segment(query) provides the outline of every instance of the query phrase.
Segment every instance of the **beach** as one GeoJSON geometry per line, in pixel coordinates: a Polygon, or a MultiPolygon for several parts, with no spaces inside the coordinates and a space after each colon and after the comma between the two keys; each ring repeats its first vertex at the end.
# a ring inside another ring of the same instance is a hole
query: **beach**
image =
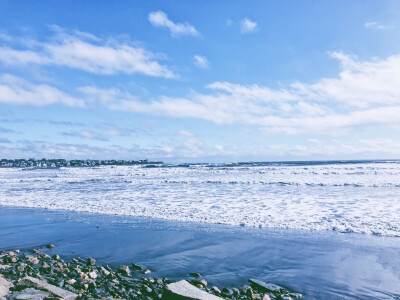
{"type": "Polygon", "coordinates": [[[400,260],[397,254],[400,246],[400,242],[397,238],[327,232],[310,232],[287,230],[271,230],[181,222],[175,222],[142,218],[122,217],[60,211],[12,208],[1,207],[0,212],[0,250],[44,248],[49,242],[57,246],[47,251],[51,255],[58,254],[67,261],[77,256],[85,258],[92,257],[100,264],[108,264],[115,268],[132,262],[144,266],[152,271],[152,276],[165,277],[175,281],[187,278],[189,273],[199,272],[210,285],[230,288],[249,284],[247,279],[254,278],[279,285],[290,291],[303,294],[305,299],[394,299],[399,293],[399,284],[400,260]]]}

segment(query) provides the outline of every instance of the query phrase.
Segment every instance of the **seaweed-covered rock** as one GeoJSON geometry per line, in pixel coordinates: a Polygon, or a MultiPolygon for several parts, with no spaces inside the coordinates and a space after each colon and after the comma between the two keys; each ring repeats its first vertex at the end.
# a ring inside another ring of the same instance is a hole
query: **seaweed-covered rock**
{"type": "Polygon", "coordinates": [[[174,283],[170,279],[144,276],[150,272],[150,270],[134,264],[127,266],[122,266],[118,269],[114,269],[108,265],[96,266],[96,260],[92,258],[86,259],[77,257],[65,262],[58,255],[51,257],[40,250],[31,250],[29,251],[10,251],[0,252],[0,300],[37,300],[47,298],[64,298],[70,300],[78,297],[83,300],[96,299],[138,299],[142,300],[171,299],[221,299],[244,300],[248,299],[267,300],[287,300],[301,296],[301,294],[291,293],[280,287],[271,283],[267,283],[254,279],[250,280],[252,286],[246,285],[242,287],[219,288],[214,286],[209,288],[206,280],[198,273],[189,273],[190,282],[183,280],[174,283]]]}

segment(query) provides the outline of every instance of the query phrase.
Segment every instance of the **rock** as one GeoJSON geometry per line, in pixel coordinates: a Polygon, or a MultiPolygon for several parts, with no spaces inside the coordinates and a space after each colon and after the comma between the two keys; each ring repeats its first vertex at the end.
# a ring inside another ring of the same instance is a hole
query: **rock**
{"type": "Polygon", "coordinates": [[[110,273],[110,271],[109,271],[103,267],[100,267],[100,269],[103,275],[104,274],[106,276],[108,276],[110,273]]]}
{"type": "Polygon", "coordinates": [[[256,293],[254,294],[252,294],[251,299],[256,300],[261,300],[261,295],[256,293]]]}
{"type": "Polygon", "coordinates": [[[29,255],[24,256],[28,259],[28,261],[35,265],[39,263],[39,259],[36,257],[29,255]]]}
{"type": "Polygon", "coordinates": [[[60,256],[57,254],[52,257],[56,260],[60,260],[60,256]]]}
{"type": "Polygon", "coordinates": [[[88,258],[87,263],[87,265],[91,266],[95,266],[96,264],[96,260],[92,258],[88,258]]]}
{"type": "Polygon", "coordinates": [[[303,296],[301,293],[289,293],[289,296],[293,298],[299,298],[303,296]]]}
{"type": "Polygon", "coordinates": [[[210,288],[212,289],[211,290],[216,293],[219,294],[221,293],[221,291],[218,287],[214,286],[210,288]]]}
{"type": "Polygon", "coordinates": [[[252,297],[251,296],[254,292],[252,288],[250,286],[246,285],[242,287],[242,293],[248,296],[248,297],[252,297]]]}
{"type": "Polygon", "coordinates": [[[49,245],[46,245],[46,248],[50,249],[55,248],[55,245],[51,244],[47,244],[49,245]]]}
{"type": "Polygon", "coordinates": [[[50,267],[45,261],[42,266],[43,269],[46,269],[50,267]]]}
{"type": "Polygon", "coordinates": [[[216,296],[208,293],[200,289],[195,287],[185,280],[181,280],[181,281],[173,283],[168,284],[165,289],[162,299],[171,300],[187,299],[188,300],[221,300],[222,298],[216,296]]]}
{"type": "Polygon", "coordinates": [[[34,249],[30,252],[37,254],[38,255],[43,255],[43,252],[41,250],[34,249]]]}
{"type": "Polygon", "coordinates": [[[270,292],[278,293],[283,291],[285,290],[281,287],[272,283],[266,283],[259,280],[253,279],[249,279],[249,283],[250,282],[257,288],[270,292]]]}
{"type": "Polygon", "coordinates": [[[17,269],[18,271],[23,272],[25,269],[25,264],[22,264],[18,266],[17,269]]]}
{"type": "Polygon", "coordinates": [[[10,282],[4,278],[0,276],[0,297],[2,297],[8,294],[10,288],[14,286],[13,283],[10,282]]]}
{"type": "Polygon", "coordinates": [[[48,298],[50,297],[50,293],[48,292],[38,290],[31,288],[27,288],[20,292],[15,295],[14,299],[19,300],[39,300],[43,299],[48,298]]]}
{"type": "Polygon", "coordinates": [[[88,273],[88,274],[91,279],[96,279],[97,277],[97,273],[93,271],[91,272],[88,273]]]}
{"type": "Polygon", "coordinates": [[[147,274],[151,273],[152,272],[148,269],[147,269],[142,273],[147,274]]]}
{"type": "Polygon", "coordinates": [[[223,288],[221,292],[224,296],[225,295],[229,296],[233,294],[233,291],[231,289],[227,288],[223,288]]]}
{"type": "Polygon", "coordinates": [[[138,265],[132,263],[131,265],[132,269],[136,270],[140,270],[138,271],[142,270],[142,267],[138,265]]]}
{"type": "Polygon", "coordinates": [[[128,275],[130,275],[130,271],[129,267],[125,265],[121,265],[118,270],[118,272],[122,273],[122,274],[130,276],[128,275]]]}
{"type": "Polygon", "coordinates": [[[9,263],[15,263],[17,262],[17,258],[14,256],[8,256],[4,258],[4,262],[9,263]]]}
{"type": "Polygon", "coordinates": [[[36,278],[30,277],[31,276],[27,276],[22,279],[18,281],[18,286],[21,286],[32,287],[47,291],[49,292],[53,295],[62,298],[66,300],[73,300],[78,297],[78,295],[60,288],[53,285],[47,283],[36,278]]]}
{"type": "Polygon", "coordinates": [[[285,294],[286,295],[280,295],[280,299],[283,300],[292,300],[292,299],[289,295],[285,294]]]}
{"type": "Polygon", "coordinates": [[[203,279],[199,280],[195,280],[194,283],[199,284],[204,287],[208,286],[207,285],[207,281],[203,279]]]}
{"type": "Polygon", "coordinates": [[[66,283],[72,286],[73,285],[76,283],[76,280],[72,278],[72,279],[67,280],[66,283]]]}
{"type": "Polygon", "coordinates": [[[202,277],[200,273],[191,273],[189,274],[191,277],[198,278],[202,277]]]}
{"type": "Polygon", "coordinates": [[[12,265],[6,265],[0,264],[0,270],[6,270],[12,267],[10,266],[12,265]]]}
{"type": "Polygon", "coordinates": [[[270,296],[267,294],[265,294],[262,299],[263,300],[271,300],[270,296]]]}

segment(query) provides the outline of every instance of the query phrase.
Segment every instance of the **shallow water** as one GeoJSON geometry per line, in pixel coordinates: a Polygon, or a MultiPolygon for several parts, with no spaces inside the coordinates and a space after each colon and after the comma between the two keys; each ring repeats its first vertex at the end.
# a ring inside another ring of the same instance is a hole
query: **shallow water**
{"type": "Polygon", "coordinates": [[[155,276],[164,276],[174,279],[185,277],[190,272],[201,272],[209,283],[220,287],[246,284],[248,278],[256,278],[281,285],[293,291],[304,293],[307,299],[400,299],[400,239],[395,237],[382,237],[364,234],[286,230],[255,229],[239,227],[181,222],[164,221],[142,218],[122,217],[92,214],[34,209],[20,209],[0,207],[0,250],[17,248],[24,249],[44,247],[47,243],[56,243],[56,248],[47,251],[51,254],[57,253],[66,259],[78,256],[86,257],[91,256],[96,258],[99,263],[105,263],[117,266],[124,263],[136,262],[150,268],[155,276]]]}
{"type": "Polygon", "coordinates": [[[153,168],[138,166],[114,166],[52,169],[36,169],[6,168],[0,169],[0,205],[9,206],[55,209],[139,217],[148,217],[178,221],[188,221],[280,229],[323,230],[360,233],[387,236],[400,236],[400,163],[396,161],[382,161],[378,162],[346,162],[322,163],[308,162],[286,163],[258,163],[223,165],[213,165],[203,164],[179,166],[164,166],[153,168]]]}

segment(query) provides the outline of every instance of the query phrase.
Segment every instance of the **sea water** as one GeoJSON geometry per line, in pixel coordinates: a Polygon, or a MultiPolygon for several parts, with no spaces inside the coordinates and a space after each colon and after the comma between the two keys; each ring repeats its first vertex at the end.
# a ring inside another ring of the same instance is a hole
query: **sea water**
{"type": "Polygon", "coordinates": [[[167,220],[220,224],[260,228],[349,232],[385,236],[400,236],[400,161],[345,161],[343,162],[297,162],[263,163],[211,164],[114,166],[54,168],[0,168],[0,205],[12,207],[42,208],[125,216],[144,217],[167,220]]]}

